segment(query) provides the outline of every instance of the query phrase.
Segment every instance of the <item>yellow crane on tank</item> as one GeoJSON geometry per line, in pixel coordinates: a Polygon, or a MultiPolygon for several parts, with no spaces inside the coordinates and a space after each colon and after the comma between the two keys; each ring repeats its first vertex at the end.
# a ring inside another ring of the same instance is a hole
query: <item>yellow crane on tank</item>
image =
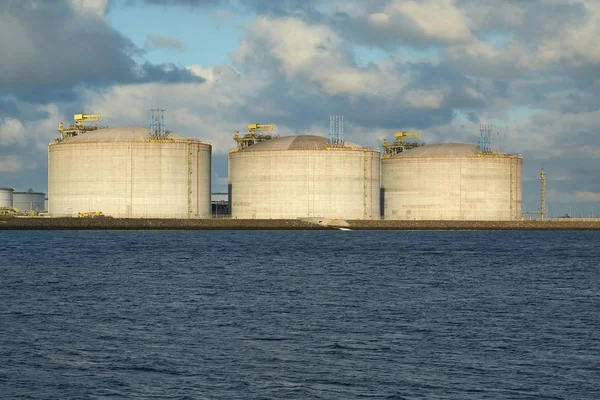
{"type": "Polygon", "coordinates": [[[420,138],[421,134],[420,132],[412,131],[397,131],[399,132],[395,132],[395,137],[397,140],[408,139],[413,139],[420,138]]]}
{"type": "Polygon", "coordinates": [[[272,131],[276,130],[276,124],[261,124],[256,123],[252,124],[248,124],[248,132],[252,134],[254,134],[258,131],[272,131]]]}
{"type": "Polygon", "coordinates": [[[407,142],[406,139],[415,139],[420,138],[421,134],[420,132],[412,131],[399,131],[394,134],[396,141],[390,144],[389,145],[385,137],[382,141],[382,146],[385,150],[384,157],[390,157],[394,155],[409,149],[423,145],[422,142],[411,141],[407,142]]]}
{"type": "Polygon", "coordinates": [[[85,126],[84,123],[91,122],[97,122],[102,120],[101,114],[87,114],[82,113],[74,115],[74,122],[76,123],[65,128],[64,122],[59,122],[58,129],[62,139],[67,139],[65,138],[76,136],[86,131],[95,130],[99,128],[96,126],[85,126]]]}
{"type": "Polygon", "coordinates": [[[268,140],[276,136],[276,134],[261,134],[256,132],[269,131],[276,131],[276,124],[265,124],[253,123],[248,125],[248,131],[245,135],[241,136],[237,130],[234,135],[234,139],[238,144],[238,148],[241,149],[255,144],[262,141],[268,140]]]}
{"type": "Polygon", "coordinates": [[[96,122],[101,121],[102,117],[101,118],[101,114],[86,114],[82,113],[80,114],[75,114],[74,116],[74,120],[77,127],[83,128],[85,122],[96,122]]]}

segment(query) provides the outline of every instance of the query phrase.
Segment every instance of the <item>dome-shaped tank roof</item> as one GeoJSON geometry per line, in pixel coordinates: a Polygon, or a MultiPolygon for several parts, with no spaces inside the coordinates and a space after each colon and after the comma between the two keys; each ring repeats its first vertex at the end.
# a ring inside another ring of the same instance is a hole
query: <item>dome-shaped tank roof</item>
{"type": "MultiPolygon", "coordinates": [[[[71,137],[58,142],[59,144],[68,143],[81,143],[114,142],[144,142],[148,140],[148,127],[139,127],[128,126],[124,127],[104,128],[86,132],[77,136],[71,137]]],[[[169,139],[178,140],[188,140],[185,136],[175,133],[170,133],[168,136],[169,139]]]]}
{"type": "MultiPolygon", "coordinates": [[[[327,140],[325,137],[313,135],[299,135],[297,136],[291,136],[279,137],[264,141],[242,149],[240,151],[246,152],[251,151],[262,151],[285,150],[326,150],[328,147],[327,140]]],[[[343,148],[354,148],[358,149],[362,147],[350,142],[345,141],[343,148]]]]}
{"type": "Polygon", "coordinates": [[[425,145],[401,152],[393,156],[392,158],[419,158],[442,157],[477,157],[476,146],[471,144],[455,143],[445,143],[441,144],[437,144],[425,145]]]}

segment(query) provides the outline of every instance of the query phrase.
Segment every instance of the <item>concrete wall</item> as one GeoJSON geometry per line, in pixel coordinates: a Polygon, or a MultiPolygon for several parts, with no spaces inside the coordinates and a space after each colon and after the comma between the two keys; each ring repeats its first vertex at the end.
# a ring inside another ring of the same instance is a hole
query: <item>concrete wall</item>
{"type": "Polygon", "coordinates": [[[70,143],[66,141],[49,145],[49,213],[54,216],[75,216],[82,211],[100,211],[105,215],[123,218],[210,218],[210,208],[211,146],[197,141],[95,142],[70,143]]]}
{"type": "Polygon", "coordinates": [[[269,219],[290,219],[319,217],[341,219],[380,219],[380,163],[379,152],[369,149],[331,149],[329,150],[293,150],[241,151],[229,153],[229,179],[231,195],[232,218],[269,219]]]}
{"type": "Polygon", "coordinates": [[[518,220],[522,218],[522,158],[508,155],[474,157],[395,157],[382,159],[382,184],[384,195],[384,219],[389,220],[518,220]]]}
{"type": "Polygon", "coordinates": [[[0,188],[0,207],[12,207],[13,205],[13,195],[14,189],[8,188],[0,188]]]}

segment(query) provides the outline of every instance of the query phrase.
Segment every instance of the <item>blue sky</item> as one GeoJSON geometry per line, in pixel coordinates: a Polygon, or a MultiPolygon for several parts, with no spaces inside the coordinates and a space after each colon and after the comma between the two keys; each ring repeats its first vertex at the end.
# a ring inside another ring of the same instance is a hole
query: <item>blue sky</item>
{"type": "Polygon", "coordinates": [[[233,14],[225,10],[220,10],[216,8],[208,8],[201,12],[185,7],[150,6],[143,4],[128,4],[124,2],[115,2],[114,6],[108,12],[107,19],[115,29],[130,39],[140,48],[144,48],[148,34],[156,34],[178,40],[184,45],[185,51],[153,50],[147,50],[144,59],[154,63],[160,63],[169,62],[184,66],[198,64],[210,67],[230,62],[229,53],[234,51],[243,36],[243,27],[251,21],[254,16],[247,14],[233,14]]]}
{"type": "Polygon", "coordinates": [[[539,201],[538,170],[546,168],[548,179],[548,205],[550,214],[563,214],[573,209],[582,214],[600,208],[599,158],[600,98],[600,52],[595,44],[600,33],[600,4],[594,0],[544,0],[488,2],[473,0],[328,0],[71,0],[7,0],[0,5],[0,35],[11,40],[0,41],[3,60],[0,77],[0,186],[47,190],[47,143],[55,137],[57,121],[70,120],[75,112],[103,113],[106,125],[147,125],[149,108],[157,104],[166,109],[169,128],[213,144],[213,186],[218,192],[226,189],[226,152],[233,146],[232,133],[250,122],[277,123],[281,134],[304,132],[326,135],[329,113],[344,114],[347,139],[375,148],[397,130],[420,130],[426,142],[477,142],[480,122],[493,124],[502,150],[524,155],[524,209],[535,209],[539,201]]]}

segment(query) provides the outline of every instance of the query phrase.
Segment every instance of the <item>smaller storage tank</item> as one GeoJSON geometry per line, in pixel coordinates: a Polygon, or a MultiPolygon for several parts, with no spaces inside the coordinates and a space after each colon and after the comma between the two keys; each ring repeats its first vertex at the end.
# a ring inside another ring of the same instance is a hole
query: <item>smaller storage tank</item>
{"type": "Polygon", "coordinates": [[[36,192],[32,189],[27,190],[29,191],[23,192],[14,192],[13,197],[13,207],[21,211],[34,211],[38,212],[45,211],[45,199],[46,193],[36,192]]]}
{"type": "Polygon", "coordinates": [[[0,208],[5,207],[13,207],[13,197],[14,189],[10,188],[0,188],[0,208]]]}

